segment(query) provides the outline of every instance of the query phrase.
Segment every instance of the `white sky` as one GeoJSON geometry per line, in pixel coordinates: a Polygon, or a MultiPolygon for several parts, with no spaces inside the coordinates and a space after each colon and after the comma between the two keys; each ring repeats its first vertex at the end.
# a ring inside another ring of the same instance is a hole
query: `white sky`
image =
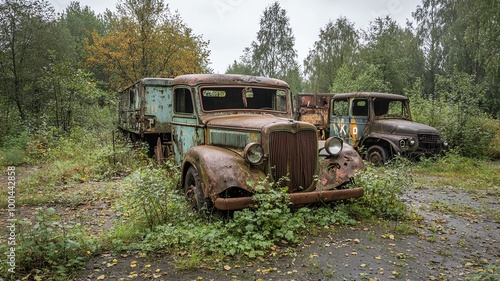
{"type": "MultiPolygon", "coordinates": [[[[202,36],[203,40],[210,41],[209,48],[211,50],[210,61],[215,73],[224,73],[229,65],[240,57],[244,48],[250,46],[251,42],[256,40],[257,34],[260,27],[259,22],[265,8],[266,8],[276,1],[272,0],[256,0],[252,1],[234,0],[172,0],[167,2],[172,12],[177,10],[186,24],[193,30],[194,34],[202,36]]],[[[291,0],[279,0],[281,8],[286,10],[295,40],[295,48],[298,54],[298,61],[300,66],[314,44],[319,38],[319,32],[330,20],[334,21],[342,15],[355,24],[357,29],[366,29],[370,22],[377,17],[384,17],[388,14],[404,28],[407,19],[412,20],[411,13],[416,10],[417,5],[421,5],[421,0],[311,0],[307,1],[291,0]]],[[[99,0],[79,0],[81,6],[88,6],[97,13],[102,13],[107,9],[115,11],[116,0],[107,1],[99,0]]],[[[48,0],[58,12],[63,12],[72,0],[48,0]]]]}

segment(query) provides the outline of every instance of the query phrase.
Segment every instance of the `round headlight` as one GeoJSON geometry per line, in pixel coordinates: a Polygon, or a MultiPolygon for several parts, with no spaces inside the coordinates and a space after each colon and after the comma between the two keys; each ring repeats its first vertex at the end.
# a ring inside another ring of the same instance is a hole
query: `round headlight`
{"type": "Polygon", "coordinates": [[[414,146],[416,144],[416,140],[414,138],[410,138],[409,143],[410,146],[414,146]]]}
{"type": "Polygon", "coordinates": [[[246,161],[251,164],[259,164],[263,158],[264,156],[264,152],[263,148],[260,144],[253,142],[248,144],[247,144],[244,150],[244,156],[246,161]]]}
{"type": "Polygon", "coordinates": [[[339,155],[342,150],[343,143],[342,139],[341,139],[337,137],[329,137],[325,142],[325,147],[324,145],[325,150],[328,154],[336,156],[337,155],[339,155]]]}

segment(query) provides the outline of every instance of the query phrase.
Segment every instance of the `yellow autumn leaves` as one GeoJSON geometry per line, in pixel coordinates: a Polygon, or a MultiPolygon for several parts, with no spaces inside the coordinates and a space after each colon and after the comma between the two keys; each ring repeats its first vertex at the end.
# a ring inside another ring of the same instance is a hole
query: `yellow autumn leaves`
{"type": "Polygon", "coordinates": [[[116,90],[121,89],[144,77],[174,77],[181,74],[207,72],[208,58],[210,52],[207,48],[208,42],[202,40],[200,36],[194,35],[191,29],[186,26],[178,14],[171,14],[168,7],[156,1],[149,1],[148,4],[157,6],[148,8],[123,5],[121,13],[115,14],[111,17],[108,31],[104,34],[92,33],[91,38],[85,45],[87,55],[86,62],[89,66],[97,67],[110,77],[110,85],[116,90]]]}

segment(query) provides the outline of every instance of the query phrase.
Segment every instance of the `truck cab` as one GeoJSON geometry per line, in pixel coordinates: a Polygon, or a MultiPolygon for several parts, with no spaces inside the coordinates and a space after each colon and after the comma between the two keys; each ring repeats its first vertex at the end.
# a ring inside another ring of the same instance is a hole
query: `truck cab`
{"type": "Polygon", "coordinates": [[[366,159],[370,162],[377,165],[384,163],[396,154],[411,158],[422,156],[429,156],[439,154],[447,148],[447,143],[443,139],[439,131],[433,127],[412,121],[409,103],[409,99],[405,96],[393,94],[368,92],[334,94],[331,100],[329,108],[330,124],[329,135],[339,137],[365,155],[366,159]]]}
{"type": "MultiPolygon", "coordinates": [[[[139,108],[133,117],[120,109],[120,124],[122,129],[130,133],[154,136],[148,141],[155,146],[155,153],[162,157],[171,157],[181,168],[184,191],[195,208],[202,209],[236,210],[252,206],[252,196],[255,192],[254,186],[266,179],[276,182],[281,180],[287,188],[291,202],[298,206],[311,203],[356,198],[363,195],[363,188],[344,188],[357,171],[364,170],[364,163],[352,147],[335,136],[320,143],[317,139],[317,128],[310,123],[293,120],[293,112],[290,88],[286,82],[277,79],[242,75],[218,74],[189,74],[161,81],[161,89],[148,90],[148,80],[139,81],[137,87],[143,89],[144,96],[139,96],[139,108]],[[127,122],[141,120],[140,126],[146,126],[141,130],[127,122]],[[168,117],[164,118],[151,113],[163,114],[163,109],[168,117]],[[147,111],[146,106],[152,106],[157,111],[147,111]],[[147,98],[152,93],[155,98],[147,98]]],[[[122,94],[122,99],[127,101],[127,89],[122,94]]]]}

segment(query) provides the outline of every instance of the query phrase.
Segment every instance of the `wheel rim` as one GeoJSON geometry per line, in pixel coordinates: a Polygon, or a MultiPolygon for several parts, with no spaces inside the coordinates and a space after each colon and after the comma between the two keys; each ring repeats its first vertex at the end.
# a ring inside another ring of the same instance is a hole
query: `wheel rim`
{"type": "Polygon", "coordinates": [[[371,147],[373,148],[369,150],[367,160],[371,163],[376,166],[378,166],[382,165],[386,161],[386,157],[384,152],[382,148],[376,147],[371,147]]]}
{"type": "Polygon", "coordinates": [[[380,164],[382,161],[382,156],[380,152],[380,151],[377,150],[373,152],[370,155],[370,162],[374,163],[375,164],[380,164]]]}

